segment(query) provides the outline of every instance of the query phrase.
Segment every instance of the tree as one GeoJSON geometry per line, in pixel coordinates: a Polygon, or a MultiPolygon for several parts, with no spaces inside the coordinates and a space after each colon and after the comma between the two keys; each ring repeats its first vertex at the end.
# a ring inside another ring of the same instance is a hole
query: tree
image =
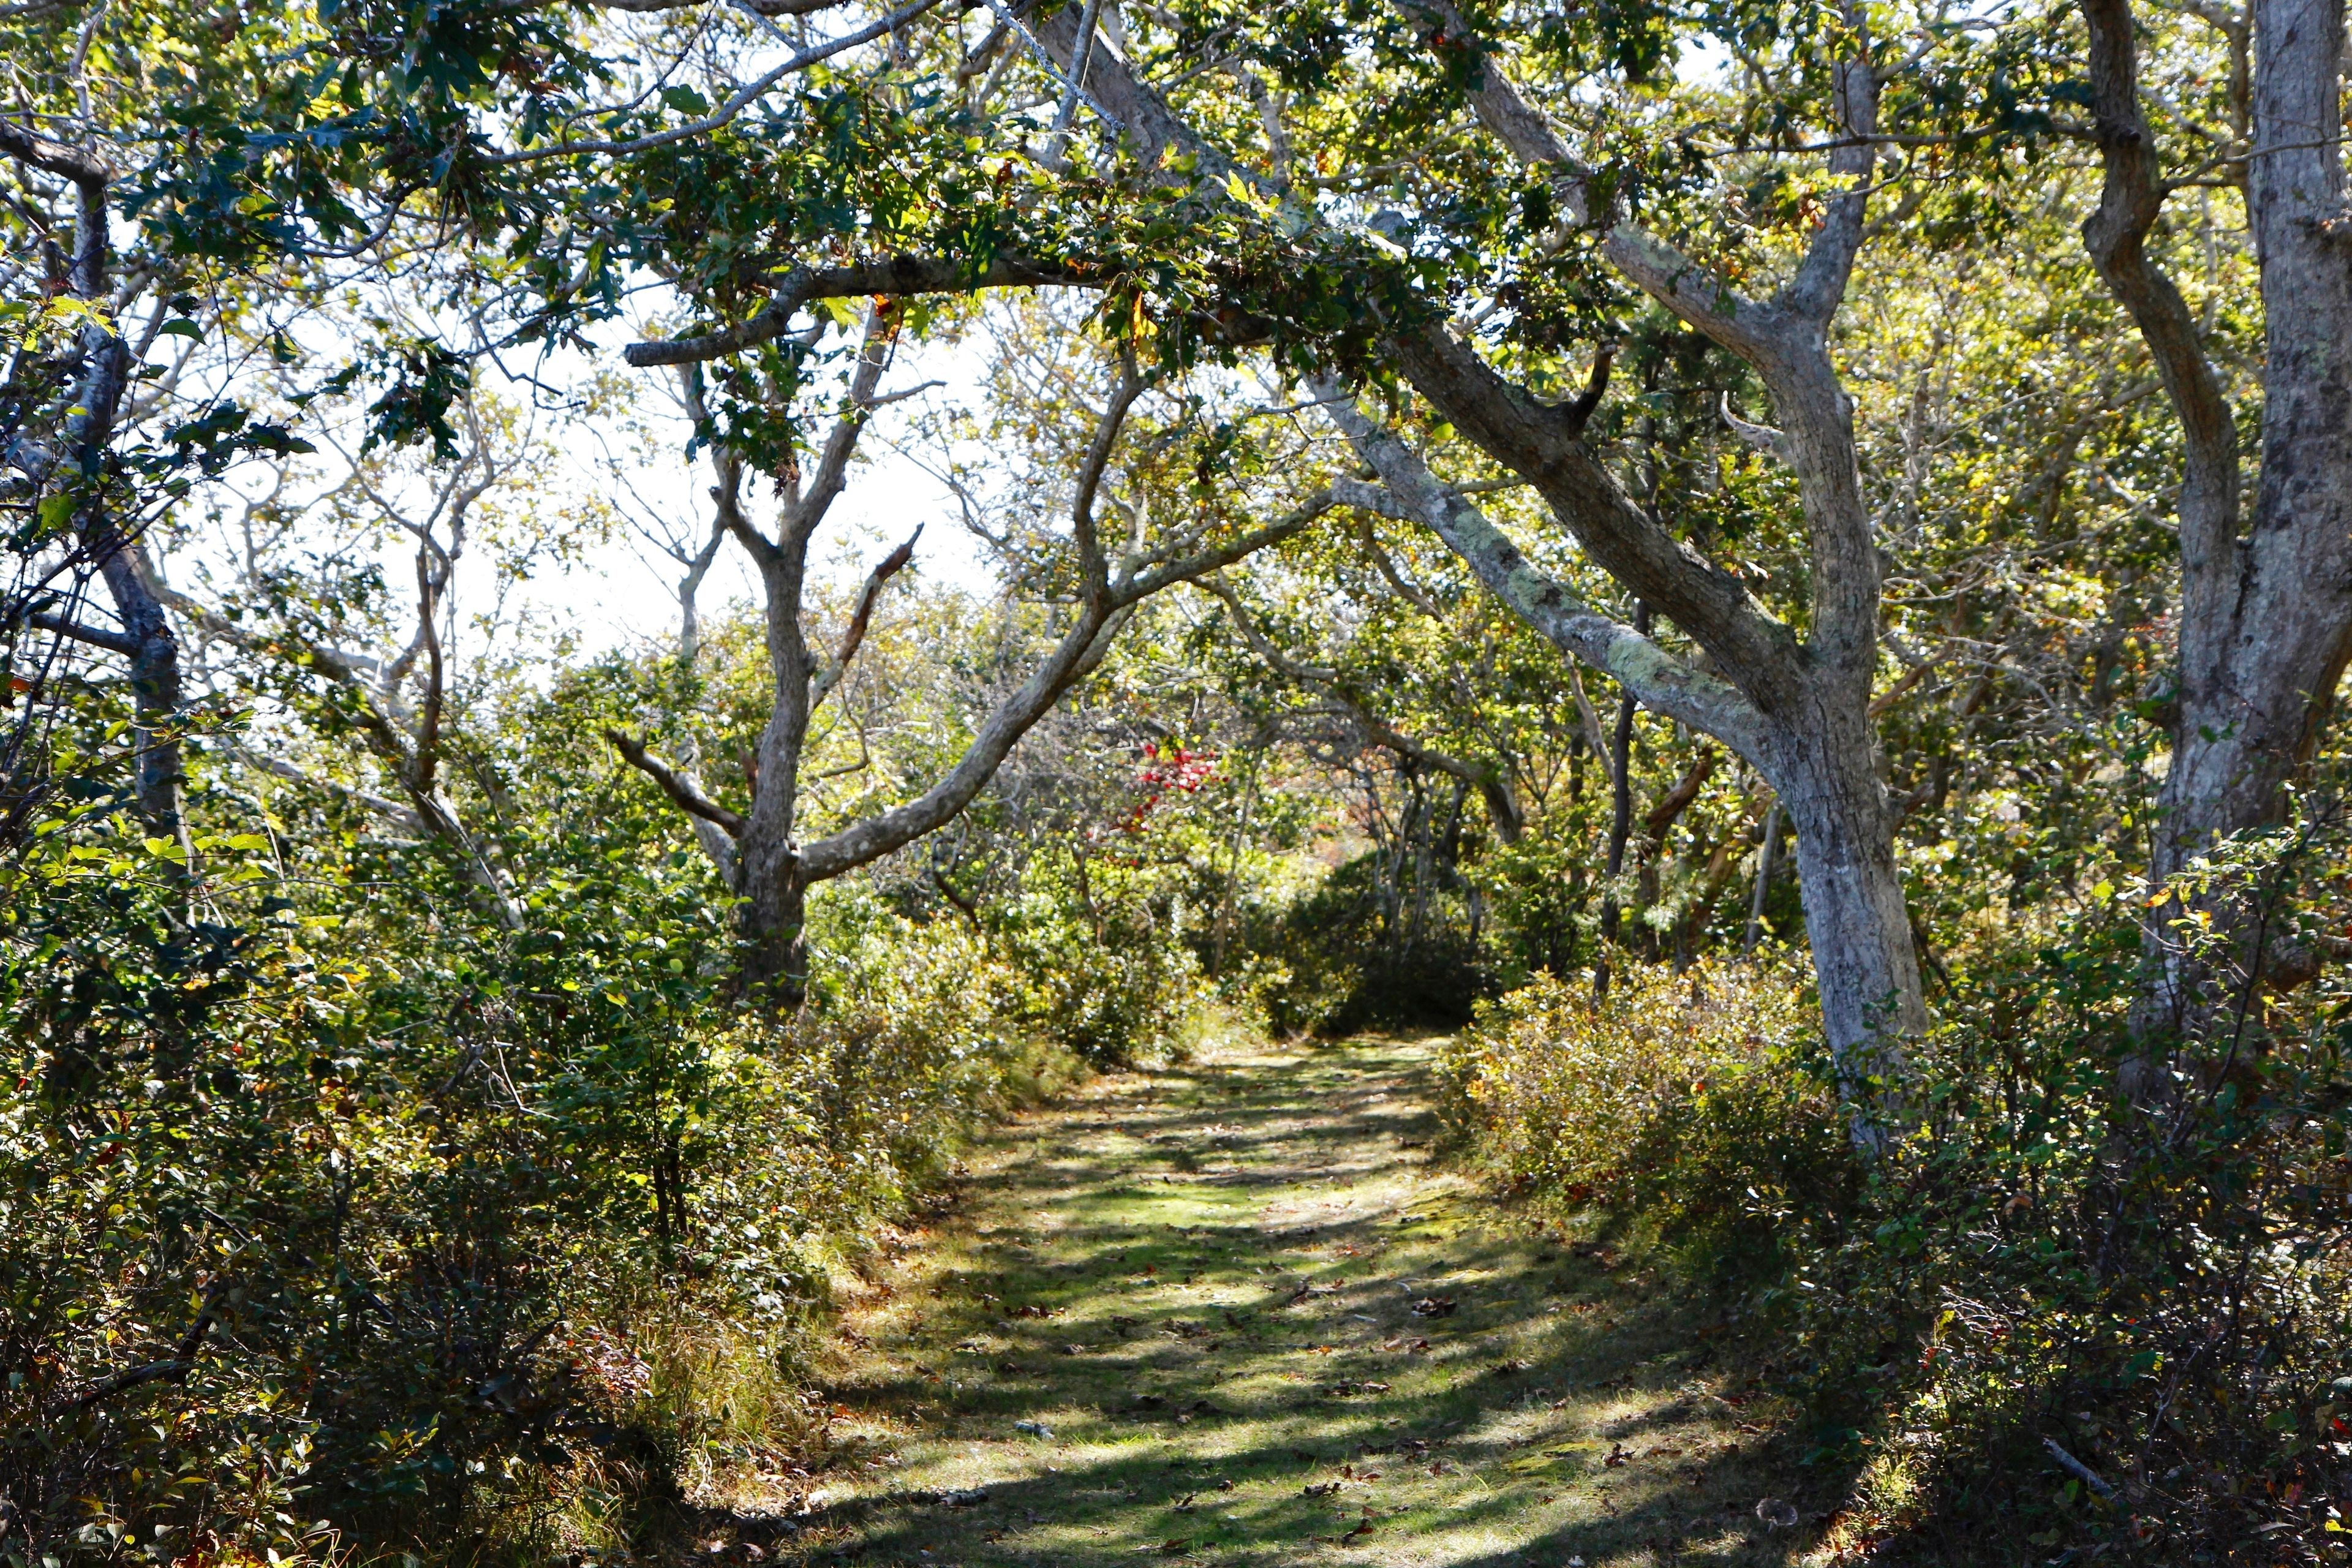
{"type": "MultiPolygon", "coordinates": [[[[1470,501],[1438,479],[1404,443],[1355,406],[1349,383],[1328,372],[1309,383],[1388,495],[1364,500],[1423,521],[1463,555],[1487,587],[1558,645],[1607,670],[1641,700],[1727,744],[1769,779],[1798,828],[1801,876],[1825,1023],[1846,1080],[1855,1087],[1885,1068],[1884,1043],[1924,1026],[1924,1004],[1869,710],[1882,567],[1862,495],[1849,405],[1832,360],[1829,331],[1863,242],[1881,92],[1864,18],[1852,13],[1820,39],[1829,140],[1822,220],[1778,293],[1759,301],[1626,219],[1504,71],[1502,61],[1448,6],[1414,5],[1405,16],[1433,52],[1448,60],[1481,124],[1519,159],[1544,173],[1568,230],[1597,231],[1599,254],[1647,294],[1754,367],[1772,395],[1787,430],[1756,434],[1797,471],[1812,562],[1805,637],[1768,614],[1736,576],[1706,560],[1637,505],[1581,438],[1606,384],[1607,358],[1597,357],[1587,394],[1564,407],[1546,405],[1489,367],[1474,344],[1409,304],[1380,321],[1376,350],[1445,418],[1534,487],[1599,564],[1698,644],[1713,671],[1669,656],[1634,627],[1594,613],[1542,574],[1470,501]]],[[[1040,29],[1064,71],[1087,81],[1151,166],[1174,154],[1232,168],[1116,58],[1076,37],[1076,25],[1056,16],[1040,29]]]]}
{"type": "MultiPolygon", "coordinates": [[[[183,772],[178,730],[184,721],[178,644],[171,624],[140,569],[142,553],[117,442],[131,408],[136,353],[113,324],[156,279],[119,279],[113,275],[110,227],[118,172],[101,150],[62,142],[0,120],[0,152],[10,159],[23,205],[12,203],[9,225],[56,276],[12,280],[73,305],[72,312],[41,310],[23,341],[5,405],[6,459],[30,483],[34,526],[57,537],[65,555],[10,614],[125,661],[136,717],[130,763],[137,807],[149,834],[178,842],[184,863],[188,853],[181,815],[183,772]],[[70,598],[46,590],[77,563],[95,572],[110,595],[116,627],[91,626],[55,607],[70,598]],[[70,234],[70,259],[59,256],[58,233],[70,234]],[[54,325],[64,342],[40,341],[54,325]],[[69,191],[70,218],[58,211],[69,191]]],[[[157,298],[142,351],[152,345],[165,316],[165,300],[157,298]]]]}
{"type": "MultiPolygon", "coordinates": [[[[247,738],[236,751],[267,773],[331,791],[446,854],[501,926],[519,931],[526,920],[520,892],[480,811],[469,814],[454,784],[466,716],[460,689],[457,574],[496,500],[535,491],[546,512],[525,524],[523,541],[491,538],[498,574],[519,577],[552,534],[579,521],[551,503],[554,452],[534,429],[486,393],[469,390],[449,408],[452,438],[446,460],[404,461],[362,439],[353,449],[316,409],[310,426],[341,462],[342,472],[326,479],[296,458],[270,466],[261,493],[236,498],[226,574],[208,596],[171,585],[154,561],[141,561],[148,590],[195,632],[199,673],[242,695],[267,693],[325,735],[356,737],[389,795],[298,763],[278,750],[247,738]],[[412,594],[387,592],[366,552],[387,539],[414,542],[412,594]]],[[[270,740],[282,745],[300,733],[282,726],[270,740]]]]}
{"type": "MultiPolygon", "coordinates": [[[[2105,174],[2097,207],[2084,222],[2083,237],[2100,275],[2145,342],[2183,435],[2177,510],[2180,559],[2177,711],[2147,869],[2159,883],[2191,868],[2221,838],[2282,821],[2287,784],[2309,761],[2352,651],[2352,270],[2345,267],[2346,184],[2342,143],[2343,8],[2252,0],[2245,9],[2200,8],[2227,49],[2226,88],[2184,127],[2195,144],[2178,175],[2165,173],[2167,148],[2143,114],[2137,19],[2126,0],[2084,0],[2094,139],[2105,174]],[[2162,265],[2159,228],[2169,198],[2217,177],[2242,201],[2259,269],[2263,344],[2259,457],[2251,512],[2244,507],[2239,423],[2206,345],[2210,333],[2162,265]]],[[[2175,928],[2202,909],[2232,921],[2249,920],[2233,889],[2157,905],[2147,923],[2150,976],[2140,1005],[2141,1027],[2195,1035],[2210,1000],[2206,977],[2175,928]]],[[[2311,973],[2320,954],[2283,942],[2280,953],[2250,953],[2250,968],[2289,979],[2311,973]]],[[[2167,1067],[2160,1055],[2137,1061],[2125,1087],[2137,1096],[2161,1093],[2167,1067]]]]}
{"type": "MultiPolygon", "coordinates": [[[[872,568],[829,656],[813,653],[805,631],[810,551],[827,512],[844,491],[859,437],[883,396],[878,384],[902,331],[898,303],[884,299],[869,309],[841,404],[806,475],[788,446],[759,453],[777,478],[780,505],[773,531],[761,531],[745,513],[745,451],[726,440],[713,447],[718,521],[759,570],[772,704],[749,769],[750,808],[739,812],[709,797],[693,774],[663,762],[635,739],[614,730],[611,742],[683,811],[725,836],[705,844],[740,900],[746,989],[781,1009],[798,1006],[808,981],[804,933],[808,889],[887,856],[950,822],[980,795],[1016,744],[1073,686],[1097,668],[1139,604],[1166,589],[1217,571],[1297,533],[1332,504],[1324,492],[1273,521],[1236,529],[1220,509],[1200,508],[1154,527],[1149,510],[1127,505],[1125,538],[1108,534],[1097,515],[1127,424],[1154,379],[1120,354],[1065,483],[1067,529],[1045,563],[1061,609],[1052,645],[1021,683],[982,719],[959,760],[915,797],[803,842],[802,773],[813,721],[859,655],[887,584],[911,562],[919,530],[872,568]]],[[[688,396],[700,429],[713,428],[712,414],[698,387],[688,396]]],[[[1162,432],[1161,447],[1184,433],[1181,406],[1174,429],[1162,432]]],[[[789,404],[789,391],[771,386],[772,402],[789,404]]]]}

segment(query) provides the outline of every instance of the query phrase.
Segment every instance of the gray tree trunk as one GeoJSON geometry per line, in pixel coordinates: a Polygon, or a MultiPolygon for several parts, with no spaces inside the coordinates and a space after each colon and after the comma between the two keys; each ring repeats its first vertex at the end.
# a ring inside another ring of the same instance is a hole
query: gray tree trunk
{"type": "Polygon", "coordinates": [[[1848,1078],[1890,1080],[1901,1068],[1900,1041],[1922,1032],[1927,1022],[1920,973],[1893,840],[1893,813],[1880,776],[1874,732],[1850,703],[1822,703],[1812,727],[1775,725],[1764,770],[1795,829],[1797,867],[1808,938],[1828,1034],[1848,1078]]]}
{"type": "MultiPolygon", "coordinates": [[[[2162,879],[2192,868],[2221,838],[2282,820],[2286,786],[2308,760],[2352,651],[2352,278],[2340,107],[2345,16],[2340,0],[2254,0],[2251,16],[2255,54],[2244,192],[2259,266],[2265,341],[2260,467],[2251,521],[2242,515],[2241,457],[2234,421],[2188,303],[2145,250],[2167,195],[2155,139],[2139,108],[2134,23],[2127,0],[2083,0],[2090,35],[2095,129],[2105,164],[2101,203],[2084,228],[2091,258],[2147,342],[2183,430],[2186,458],[2178,508],[2182,565],[2178,720],[2152,836],[2151,875],[2162,879]]],[[[2176,937],[2177,903],[2155,908],[2145,929],[2149,964],[2135,1020],[2145,1037],[2194,1036],[2212,1002],[2210,973],[2176,937]]],[[[2166,1066],[2157,1053],[2128,1065],[2124,1089],[2136,1096],[2159,1092],[2166,1066]]],[[[2244,903],[2227,889],[2200,900],[2225,924],[2244,903]]]]}
{"type": "MultiPolygon", "coordinates": [[[[809,842],[800,838],[800,776],[812,718],[836,689],[859,652],[884,585],[912,559],[912,538],[874,567],[833,652],[819,658],[803,631],[808,550],[819,524],[844,488],[849,461],[874,402],[895,309],[876,307],[846,403],[805,484],[787,474],[781,516],[773,537],[753,525],[740,509],[743,470],[740,454],[715,448],[719,524],[742,545],[761,570],[772,699],[755,755],[750,812],[739,814],[709,799],[692,776],[650,755],[640,742],[608,731],[625,759],[650,775],[678,807],[732,840],[711,856],[741,900],[738,916],[744,950],[740,976],[747,998],[777,1012],[798,1008],[807,983],[806,905],[810,889],[879,858],[952,821],[981,793],[1019,741],[1076,684],[1096,669],[1141,600],[1181,583],[1195,581],[1298,533],[1335,503],[1328,492],[1284,518],[1211,543],[1198,523],[1181,523],[1166,538],[1132,540],[1115,563],[1094,526],[1094,500],[1125,419],[1144,384],[1129,365],[1076,477],[1070,540],[1084,584],[1063,633],[1022,685],[988,714],[956,763],[918,797],[809,842]]],[[[735,352],[741,344],[719,337],[646,363],[676,363],[735,352]]],[[[874,292],[863,278],[844,275],[828,286],[852,296],[874,292]]],[[[698,421],[707,417],[691,378],[688,396],[698,421]]]]}

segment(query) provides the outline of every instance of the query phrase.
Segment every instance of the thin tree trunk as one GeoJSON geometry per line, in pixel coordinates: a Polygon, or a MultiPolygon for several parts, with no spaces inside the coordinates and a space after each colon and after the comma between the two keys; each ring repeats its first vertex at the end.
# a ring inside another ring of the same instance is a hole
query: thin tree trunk
{"type": "MultiPolygon", "coordinates": [[[[184,869],[193,870],[192,851],[181,817],[182,750],[176,731],[182,718],[183,694],[178,647],[168,616],[139,569],[136,541],[125,536],[105,503],[106,460],[131,370],[129,344],[94,323],[82,329],[81,342],[87,366],[76,413],[68,420],[75,474],[92,488],[74,523],[83,546],[108,588],[130,647],[129,671],[134,700],[134,795],[149,835],[178,843],[184,869]]],[[[78,204],[76,246],[69,276],[75,296],[102,308],[110,289],[109,199],[111,172],[92,163],[89,168],[60,170],[75,180],[78,204]]]]}
{"type": "Polygon", "coordinates": [[[1759,848],[1758,868],[1743,945],[1743,952],[1753,953],[1761,935],[1765,902],[1773,870],[1781,818],[1781,807],[1776,795],[1764,819],[1762,844],[1759,848]]]}
{"type": "MultiPolygon", "coordinates": [[[[1630,688],[1622,695],[1611,740],[1612,815],[1605,865],[1605,883],[1600,923],[1601,943],[1597,951],[1593,973],[1595,1000],[1605,999],[1611,981],[1611,957],[1618,941],[1622,919],[1617,892],[1632,825],[1631,761],[1637,702],[1630,688]]],[[[1637,632],[1646,635],[1651,626],[1647,604],[1636,603],[1633,624],[1637,632]]]]}

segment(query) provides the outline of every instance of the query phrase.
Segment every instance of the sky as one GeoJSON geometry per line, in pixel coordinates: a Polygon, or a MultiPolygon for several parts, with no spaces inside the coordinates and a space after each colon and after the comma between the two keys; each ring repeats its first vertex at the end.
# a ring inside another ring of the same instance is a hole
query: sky
{"type": "MultiPolygon", "coordinates": [[[[485,651],[474,617],[495,611],[501,625],[495,636],[510,656],[530,644],[569,641],[580,657],[673,645],[679,619],[674,586],[685,569],[654,546],[636,525],[668,522],[679,537],[700,542],[713,516],[708,457],[686,458],[691,426],[667,395],[663,371],[624,371],[644,392],[628,419],[542,414],[533,423],[554,451],[546,486],[490,498],[512,510],[536,507],[546,516],[600,501],[621,520],[606,538],[590,542],[571,560],[541,559],[526,580],[499,594],[493,555],[478,537],[460,562],[455,594],[460,656],[485,651]]],[[[996,582],[983,546],[966,531],[953,492],[909,452],[925,452],[915,429],[921,417],[955,407],[985,408],[981,346],[966,342],[901,353],[880,388],[884,395],[929,381],[940,384],[877,411],[860,441],[845,491],[828,512],[813,554],[815,577],[855,578],[922,524],[913,569],[926,579],[986,593],[996,582]]],[[[573,352],[504,367],[532,378],[528,385],[487,364],[478,367],[478,385],[506,403],[549,407],[576,395],[593,371],[618,367],[620,334],[602,366],[573,352]]],[[[184,589],[229,581],[233,531],[200,531],[165,553],[165,575],[184,589]]],[[[724,544],[698,598],[704,620],[756,605],[756,577],[739,544],[724,544]]],[[[414,541],[394,532],[375,547],[375,562],[398,597],[414,580],[414,541]]],[[[393,503],[412,517],[422,515],[431,500],[422,476],[386,491],[393,503]]],[[[328,550],[347,544],[315,505],[316,527],[299,527],[300,548],[328,550]]],[[[347,471],[331,451],[322,451],[305,487],[315,495],[347,471]]],[[[773,507],[764,480],[745,484],[751,517],[763,527],[772,525],[773,507]]],[[[265,475],[243,475],[233,487],[248,497],[268,487],[265,475]]],[[[356,424],[339,434],[345,451],[355,446],[356,424]]]]}
{"type": "MultiPolygon", "coordinates": [[[[817,575],[857,577],[921,524],[913,569],[929,580],[987,592],[995,581],[981,544],[965,530],[953,491],[909,452],[929,455],[918,440],[918,419],[953,407],[982,408],[985,363],[976,344],[925,344],[918,356],[902,353],[881,384],[883,396],[931,381],[940,384],[877,411],[861,439],[845,491],[826,514],[814,553],[817,575]]],[[[659,552],[635,527],[625,525],[576,564],[541,575],[513,601],[546,623],[569,626],[584,652],[668,642],[676,634],[678,615],[673,587],[684,568],[659,552]]],[[[655,437],[647,460],[627,462],[617,482],[611,471],[611,440],[573,426],[558,433],[569,467],[583,490],[601,495],[629,518],[691,519],[691,535],[699,541],[712,516],[710,468],[706,457],[683,458],[691,426],[655,395],[644,402],[655,437]]],[[[730,541],[721,551],[698,597],[704,617],[756,603],[756,576],[740,548],[730,541]]],[[[754,520],[765,527],[773,518],[765,483],[746,484],[754,520]]],[[[667,372],[628,372],[650,379],[667,372]]]]}

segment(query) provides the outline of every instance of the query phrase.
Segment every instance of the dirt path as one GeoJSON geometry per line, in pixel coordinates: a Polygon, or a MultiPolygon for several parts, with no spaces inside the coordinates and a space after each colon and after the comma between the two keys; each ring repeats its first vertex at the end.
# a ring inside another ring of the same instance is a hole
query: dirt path
{"type": "Polygon", "coordinates": [[[1223,1564],[1664,1565],[1787,1563],[1790,1542],[1757,1517],[1769,1473],[1741,1410],[1717,1394],[1702,1350],[1598,1248],[1563,1245],[1427,1165],[1429,1046],[1377,1040],[1224,1056],[1171,1073],[1108,1077],[1060,1108],[1021,1117],[978,1152],[952,1205],[846,1318],[835,1436],[848,1447],[796,1527],[771,1537],[784,1560],[869,1564],[1132,1563],[1139,1554],[1223,1564]]]}

